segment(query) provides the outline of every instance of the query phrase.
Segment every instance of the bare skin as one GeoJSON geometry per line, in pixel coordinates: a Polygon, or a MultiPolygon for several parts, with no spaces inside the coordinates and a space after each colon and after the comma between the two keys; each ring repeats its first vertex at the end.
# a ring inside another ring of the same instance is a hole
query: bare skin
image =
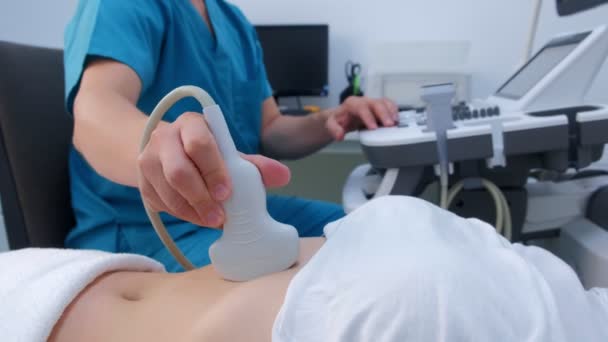
{"type": "Polygon", "coordinates": [[[272,326],[284,299],[287,288],[291,280],[325,242],[323,238],[301,239],[301,253],[297,264],[289,270],[244,283],[229,282],[221,279],[211,266],[180,274],[129,272],[116,272],[101,276],[80,293],[66,310],[49,338],[49,342],[93,341],[228,341],[232,342],[245,341],[270,341],[272,326]]]}

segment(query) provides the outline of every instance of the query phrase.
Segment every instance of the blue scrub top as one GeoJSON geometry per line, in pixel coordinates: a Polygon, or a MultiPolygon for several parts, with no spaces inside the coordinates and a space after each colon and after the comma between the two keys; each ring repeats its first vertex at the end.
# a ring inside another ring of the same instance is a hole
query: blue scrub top
{"type": "MultiPolygon", "coordinates": [[[[124,63],[136,72],[142,83],[142,92],[137,106],[143,113],[150,114],[160,99],[174,88],[184,85],[196,85],[208,91],[221,107],[226,117],[230,131],[239,151],[250,154],[258,153],[260,143],[262,102],[271,96],[271,89],[266,76],[261,48],[255,30],[238,8],[221,0],[205,0],[215,34],[215,39],[198,12],[189,0],[82,0],[65,34],[66,103],[68,111],[72,112],[73,103],[85,65],[92,58],[108,58],[124,63]]],[[[108,238],[108,232],[117,231],[124,226],[149,225],[138,189],[117,184],[99,175],[72,146],[70,158],[72,198],[77,224],[66,240],[67,247],[91,247],[111,251],[123,250],[120,237],[108,238]]],[[[181,114],[188,111],[201,112],[201,106],[193,99],[179,101],[166,115],[163,120],[173,121],[181,114]]],[[[176,225],[170,230],[174,238],[190,233],[194,228],[169,215],[163,215],[164,223],[176,225]]]]}

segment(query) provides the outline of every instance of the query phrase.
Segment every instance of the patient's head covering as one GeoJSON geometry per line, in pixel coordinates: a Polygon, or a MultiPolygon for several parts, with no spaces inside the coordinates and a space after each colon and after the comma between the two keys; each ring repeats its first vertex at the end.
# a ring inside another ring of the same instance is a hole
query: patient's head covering
{"type": "Polygon", "coordinates": [[[328,241],[291,282],[283,305],[273,327],[273,342],[299,341],[354,342],[378,341],[383,342],[431,341],[608,341],[608,316],[605,290],[585,291],[570,267],[549,253],[538,248],[513,245],[496,233],[492,227],[480,221],[463,219],[421,200],[403,197],[386,197],[371,202],[342,219],[327,226],[325,230],[328,241]]]}
{"type": "Polygon", "coordinates": [[[121,271],[164,272],[162,265],[148,258],[134,255],[112,254],[96,251],[85,251],[50,249],[24,249],[16,251],[0,253],[0,333],[2,341],[46,341],[64,311],[72,301],[84,288],[98,277],[108,272],[121,271]]]}

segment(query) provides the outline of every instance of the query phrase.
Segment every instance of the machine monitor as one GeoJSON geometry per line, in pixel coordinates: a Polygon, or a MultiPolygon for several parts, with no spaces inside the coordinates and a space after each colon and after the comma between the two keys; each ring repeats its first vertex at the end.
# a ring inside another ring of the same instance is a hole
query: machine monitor
{"type": "Polygon", "coordinates": [[[276,97],[291,96],[326,96],[328,92],[328,25],[263,25],[255,27],[264,53],[264,60],[269,80],[276,97]]]}
{"type": "Polygon", "coordinates": [[[556,0],[558,14],[561,16],[569,15],[584,11],[598,6],[603,4],[607,4],[608,0],[556,0]]]}
{"type": "Polygon", "coordinates": [[[608,28],[605,24],[591,30],[559,35],[546,44],[522,67],[499,88],[486,102],[498,106],[503,110],[511,112],[530,112],[579,106],[583,104],[584,98],[608,55],[608,28]]]}
{"type": "Polygon", "coordinates": [[[564,60],[568,56],[573,52],[576,48],[591,32],[586,32],[553,41],[547,45],[541,50],[525,65],[498,90],[496,95],[507,98],[516,100],[521,98],[526,94],[564,60]]]}

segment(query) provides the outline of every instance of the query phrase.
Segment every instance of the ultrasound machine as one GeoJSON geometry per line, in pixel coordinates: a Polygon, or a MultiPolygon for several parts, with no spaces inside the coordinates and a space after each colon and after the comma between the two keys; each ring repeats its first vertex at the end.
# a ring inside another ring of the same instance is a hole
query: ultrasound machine
{"type": "Polygon", "coordinates": [[[557,254],[574,267],[585,286],[608,286],[608,252],[608,171],[588,168],[601,158],[608,139],[608,105],[585,102],[584,98],[608,54],[608,26],[600,26],[592,30],[565,34],[552,38],[490,97],[470,102],[452,103],[454,88],[451,84],[429,85],[422,90],[426,107],[400,112],[398,126],[359,132],[360,144],[369,163],[355,168],[347,180],[343,194],[345,211],[350,212],[373,198],[388,195],[407,195],[427,198],[442,197],[437,203],[464,217],[476,217],[493,224],[511,241],[529,243],[544,241],[557,254]]]}

